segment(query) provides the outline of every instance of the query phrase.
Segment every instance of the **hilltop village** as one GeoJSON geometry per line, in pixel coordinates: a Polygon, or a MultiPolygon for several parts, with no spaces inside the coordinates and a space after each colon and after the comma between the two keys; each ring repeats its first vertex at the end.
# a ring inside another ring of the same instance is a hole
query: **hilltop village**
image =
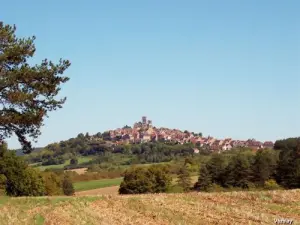
{"type": "MultiPolygon", "coordinates": [[[[164,142],[173,142],[179,144],[192,143],[199,147],[206,148],[212,151],[223,151],[238,147],[247,147],[256,150],[264,148],[273,148],[274,143],[270,141],[261,142],[254,139],[242,140],[235,140],[228,138],[221,140],[210,136],[206,137],[202,137],[202,133],[197,133],[186,131],[182,131],[177,129],[159,128],[154,127],[151,120],[147,120],[147,117],[144,116],[140,122],[136,122],[133,127],[127,126],[113,130],[109,130],[102,134],[103,138],[112,142],[117,145],[124,144],[133,144],[159,141],[164,142]]],[[[97,141],[98,137],[93,135],[90,140],[97,141]]]]}

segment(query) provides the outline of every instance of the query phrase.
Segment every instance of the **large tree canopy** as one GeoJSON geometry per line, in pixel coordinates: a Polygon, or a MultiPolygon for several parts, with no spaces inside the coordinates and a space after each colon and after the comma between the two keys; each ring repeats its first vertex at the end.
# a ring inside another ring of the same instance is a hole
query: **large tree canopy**
{"type": "Polygon", "coordinates": [[[62,107],[67,98],[58,99],[54,98],[59,94],[61,84],[69,80],[69,78],[62,76],[64,72],[70,65],[70,61],[61,59],[59,63],[55,64],[47,59],[43,60],[41,64],[32,66],[28,64],[28,60],[34,55],[36,49],[34,43],[35,37],[25,38],[16,38],[15,32],[17,27],[3,24],[0,20],[0,139],[4,139],[9,137],[14,134],[18,137],[25,153],[31,152],[31,144],[26,137],[28,136],[35,140],[40,135],[40,129],[43,124],[43,119],[47,114],[48,111],[52,111],[62,107]]]}

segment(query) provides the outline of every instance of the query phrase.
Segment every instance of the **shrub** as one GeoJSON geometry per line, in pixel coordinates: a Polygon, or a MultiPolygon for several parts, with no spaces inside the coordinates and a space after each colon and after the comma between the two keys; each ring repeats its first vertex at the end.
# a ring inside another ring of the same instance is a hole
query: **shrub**
{"type": "Polygon", "coordinates": [[[264,184],[264,189],[269,190],[274,190],[281,189],[281,186],[278,184],[277,183],[274,179],[269,179],[271,180],[267,180],[264,184]]]}
{"type": "Polygon", "coordinates": [[[5,144],[0,146],[0,172],[2,179],[2,183],[5,179],[5,188],[7,195],[14,196],[37,196],[44,195],[45,189],[44,182],[40,171],[37,170],[28,166],[23,159],[15,155],[15,152],[11,151],[7,151],[7,148],[5,144]]]}
{"type": "Polygon", "coordinates": [[[180,186],[176,185],[172,185],[167,191],[167,193],[183,193],[184,191],[184,189],[180,186]]]}
{"type": "Polygon", "coordinates": [[[44,166],[49,165],[58,165],[63,164],[65,163],[65,159],[61,156],[59,156],[55,158],[53,157],[51,157],[45,161],[42,162],[43,167],[44,166]]]}
{"type": "Polygon", "coordinates": [[[69,175],[65,175],[63,181],[63,193],[68,196],[70,196],[74,194],[75,192],[72,181],[69,175]]]}
{"type": "Polygon", "coordinates": [[[27,168],[21,171],[16,168],[12,173],[8,175],[6,185],[6,191],[7,195],[14,196],[40,196],[45,194],[45,188],[43,180],[41,173],[37,170],[30,167],[27,167],[27,168]]]}
{"type": "Polygon", "coordinates": [[[6,176],[4,174],[0,174],[0,189],[5,189],[5,185],[7,180],[6,176]]]}
{"type": "Polygon", "coordinates": [[[221,186],[217,184],[213,183],[208,189],[209,192],[220,192],[224,191],[224,188],[221,186]]]}
{"type": "Polygon", "coordinates": [[[45,194],[49,196],[54,195],[59,195],[63,194],[62,185],[62,181],[60,177],[56,174],[52,172],[44,172],[43,175],[43,177],[45,185],[45,194]]]}
{"type": "Polygon", "coordinates": [[[151,193],[155,193],[166,192],[169,187],[171,182],[171,178],[166,168],[167,167],[155,166],[148,167],[135,167],[128,170],[125,173],[124,179],[120,186],[119,193],[122,194],[134,194],[151,193]]]}
{"type": "Polygon", "coordinates": [[[70,161],[70,165],[77,165],[78,163],[78,159],[76,158],[72,158],[70,161]]]}
{"type": "Polygon", "coordinates": [[[255,183],[251,182],[247,182],[247,188],[250,190],[255,190],[259,189],[259,185],[258,187],[255,183]]]}

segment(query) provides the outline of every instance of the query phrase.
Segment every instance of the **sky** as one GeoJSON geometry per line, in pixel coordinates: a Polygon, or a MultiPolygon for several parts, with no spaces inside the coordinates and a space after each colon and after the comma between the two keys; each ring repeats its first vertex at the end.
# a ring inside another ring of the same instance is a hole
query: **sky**
{"type": "MultiPolygon", "coordinates": [[[[17,36],[22,37],[36,36],[36,54],[32,60],[32,64],[39,63],[45,58],[58,62],[60,58],[69,59],[73,65],[64,73],[71,79],[62,88],[60,95],[68,97],[64,108],[49,114],[49,118],[45,119],[42,134],[33,146],[40,147],[76,136],[80,133],[92,134],[132,124],[145,116],[152,120],[155,126],[194,131],[219,138],[247,139],[252,138],[263,141],[300,136],[300,1],[296,0],[283,1],[279,0],[193,0],[180,1],[174,0],[126,0],[102,1],[98,0],[82,1],[61,0],[43,1],[34,0],[24,1],[1,1],[0,22],[17,25],[17,36]]],[[[15,137],[7,140],[10,148],[16,148],[20,146],[15,137]]]]}

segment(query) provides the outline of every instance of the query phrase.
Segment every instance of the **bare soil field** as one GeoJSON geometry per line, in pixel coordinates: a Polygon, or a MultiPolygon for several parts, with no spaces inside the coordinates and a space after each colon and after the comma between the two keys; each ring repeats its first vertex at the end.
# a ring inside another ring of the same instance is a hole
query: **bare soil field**
{"type": "Polygon", "coordinates": [[[132,195],[125,196],[113,195],[74,197],[41,197],[11,198],[5,197],[0,200],[0,224],[27,225],[37,224],[56,225],[66,225],[70,224],[75,225],[79,224],[112,225],[130,224],[135,225],[163,225],[172,224],[176,225],[221,224],[275,224],[275,219],[288,219],[293,220],[293,224],[300,224],[300,190],[292,190],[288,191],[238,192],[213,193],[164,194],[132,195]]]}
{"type": "Polygon", "coordinates": [[[112,187],[107,187],[90,190],[77,192],[74,194],[77,196],[85,196],[102,195],[118,195],[119,186],[110,186],[112,187]]]}
{"type": "Polygon", "coordinates": [[[80,175],[86,173],[86,172],[88,168],[77,168],[79,169],[75,169],[65,170],[66,171],[73,171],[80,175]]]}

